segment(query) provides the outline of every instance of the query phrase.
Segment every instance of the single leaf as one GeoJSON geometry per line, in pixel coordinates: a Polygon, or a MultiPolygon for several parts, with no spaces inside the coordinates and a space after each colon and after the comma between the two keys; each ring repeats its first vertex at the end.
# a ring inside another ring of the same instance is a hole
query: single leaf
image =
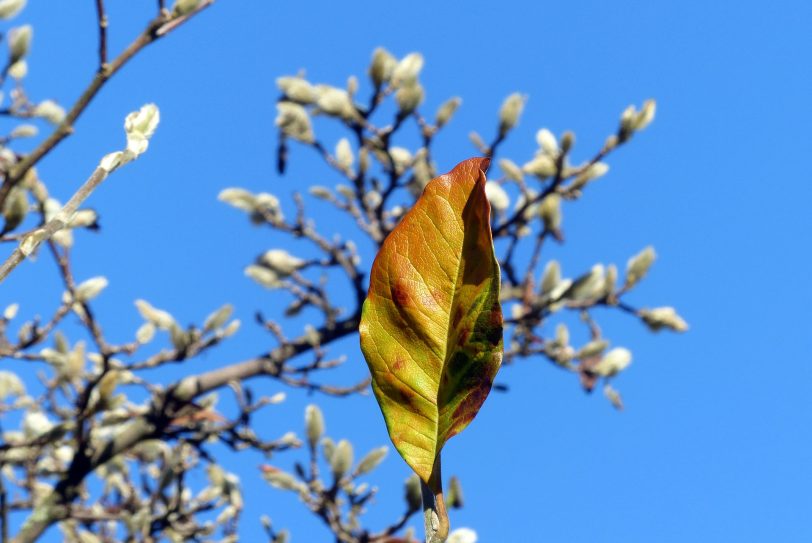
{"type": "Polygon", "coordinates": [[[476,415],[489,392],[502,360],[502,315],[499,301],[500,271],[494,252],[490,221],[490,207],[485,192],[485,171],[489,164],[489,159],[470,159],[459,164],[449,173],[432,180],[414,206],[385,240],[372,266],[368,296],[364,304],[360,327],[361,347],[372,374],[372,387],[383,413],[391,440],[398,451],[419,476],[435,493],[441,492],[439,455],[447,440],[464,429],[476,415]]]}

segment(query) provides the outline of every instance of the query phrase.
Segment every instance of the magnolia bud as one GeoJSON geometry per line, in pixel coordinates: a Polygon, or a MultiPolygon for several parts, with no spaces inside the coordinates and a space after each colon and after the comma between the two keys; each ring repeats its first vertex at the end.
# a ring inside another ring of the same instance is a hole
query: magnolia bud
{"type": "Polygon", "coordinates": [[[401,117],[411,114],[422,102],[424,98],[424,92],[423,87],[416,81],[407,85],[401,86],[396,93],[395,98],[399,108],[401,117]]]}
{"type": "Polygon", "coordinates": [[[538,144],[543,151],[545,153],[552,156],[556,156],[559,152],[558,142],[552,132],[545,128],[538,130],[536,138],[538,144]]]}
{"type": "Polygon", "coordinates": [[[280,128],[284,135],[305,143],[311,143],[315,140],[309,116],[306,111],[301,105],[286,101],[277,102],[277,116],[275,120],[275,125],[280,128]]]}
{"type": "Polygon", "coordinates": [[[562,153],[567,154],[571,149],[575,142],[575,134],[571,131],[565,131],[561,138],[561,149],[562,153]]]}
{"type": "Polygon", "coordinates": [[[252,279],[259,284],[267,288],[272,289],[278,288],[282,286],[279,275],[275,272],[263,266],[254,265],[250,265],[245,268],[244,272],[246,276],[252,279]]]}
{"type": "Polygon", "coordinates": [[[349,441],[342,439],[337,444],[330,463],[333,474],[336,480],[340,479],[350,470],[353,463],[353,450],[352,445],[349,441]]]}
{"type": "Polygon", "coordinates": [[[559,323],[556,328],[555,337],[556,344],[560,347],[566,347],[569,343],[569,331],[567,326],[563,323],[559,323]]]}
{"type": "Polygon", "coordinates": [[[325,430],[323,415],[319,407],[313,404],[309,404],[305,410],[305,421],[307,441],[311,449],[315,449],[319,441],[325,430]]]}
{"type": "Polygon", "coordinates": [[[678,315],[673,307],[666,306],[652,309],[643,309],[638,312],[639,315],[652,331],[659,331],[664,328],[679,332],[684,332],[688,330],[688,323],[678,315]]]}
{"type": "Polygon", "coordinates": [[[324,437],[321,441],[323,455],[325,459],[328,463],[331,463],[335,452],[335,445],[333,441],[328,437],[324,437]]]}
{"type": "Polygon", "coordinates": [[[499,131],[501,136],[506,135],[517,123],[522,112],[526,100],[526,96],[519,93],[513,93],[506,98],[501,107],[499,113],[499,131]]]}
{"type": "Polygon", "coordinates": [[[536,176],[541,179],[543,179],[555,175],[557,171],[555,160],[547,154],[539,154],[532,160],[523,166],[523,171],[536,176]]]}
{"type": "Polygon", "coordinates": [[[499,162],[499,166],[503,173],[506,178],[516,182],[520,183],[524,180],[523,174],[520,168],[512,161],[508,159],[501,159],[499,162]]]}
{"type": "Polygon", "coordinates": [[[273,271],[280,277],[284,277],[288,276],[294,272],[301,269],[307,265],[307,262],[294,256],[282,249],[273,249],[265,252],[260,258],[260,262],[265,265],[273,271]]]}
{"type": "Polygon", "coordinates": [[[546,265],[542,276],[541,285],[541,295],[549,295],[561,281],[561,271],[559,262],[555,260],[551,260],[546,265]]]}
{"type": "Polygon", "coordinates": [[[423,56],[419,53],[410,53],[401,60],[395,67],[392,73],[391,80],[393,86],[398,87],[410,85],[416,82],[419,74],[422,69],[424,61],[423,56]]]}
{"type": "Polygon", "coordinates": [[[656,111],[656,102],[650,98],[649,100],[645,101],[640,111],[636,116],[634,120],[634,131],[640,131],[646,128],[654,119],[656,111]]]}
{"type": "Polygon", "coordinates": [[[464,498],[460,481],[455,475],[450,478],[446,501],[449,508],[457,509],[462,508],[464,504],[464,498]]]}
{"type": "Polygon", "coordinates": [[[10,55],[9,64],[13,64],[23,58],[28,54],[33,33],[32,25],[24,25],[10,30],[8,34],[8,38],[10,55]]]}
{"type": "Polygon", "coordinates": [[[384,83],[388,82],[397,63],[396,58],[384,48],[380,47],[375,49],[370,67],[368,73],[376,88],[380,88],[384,83]]]}
{"type": "Polygon", "coordinates": [[[13,303],[6,307],[3,313],[3,319],[9,321],[15,318],[18,312],[19,308],[19,304],[13,303]]]}
{"type": "Polygon", "coordinates": [[[648,246],[639,253],[628,260],[626,275],[626,288],[630,288],[645,277],[652,264],[656,258],[656,252],[652,246],[648,246]]]}
{"type": "Polygon", "coordinates": [[[477,543],[478,537],[475,531],[471,529],[467,528],[459,528],[452,531],[448,536],[445,543],[477,543]]]}
{"type": "Polygon", "coordinates": [[[574,358],[582,359],[591,357],[601,353],[609,346],[609,342],[599,339],[591,341],[579,349],[574,358]]]}
{"type": "Polygon", "coordinates": [[[144,344],[148,343],[153,339],[156,329],[155,325],[150,322],[146,322],[140,326],[136,332],[136,341],[140,344],[144,344]]]}
{"type": "Polygon", "coordinates": [[[421,483],[420,479],[416,474],[412,474],[405,482],[405,498],[409,511],[417,511],[421,509],[422,505],[422,496],[421,483]]]}
{"type": "Polygon", "coordinates": [[[158,108],[153,104],[147,104],[141,107],[139,111],[130,113],[125,119],[125,131],[127,139],[127,146],[126,151],[131,156],[126,156],[121,160],[124,162],[134,159],[144,152],[148,147],[148,142],[154,133],[160,120],[160,114],[158,108]]]}
{"type": "Polygon", "coordinates": [[[315,88],[307,81],[301,77],[291,76],[284,76],[276,79],[277,87],[284,93],[286,97],[292,101],[305,104],[309,104],[315,102],[317,95],[315,88]]]}
{"type": "Polygon", "coordinates": [[[346,90],[324,85],[317,87],[318,97],[316,104],[320,111],[330,116],[338,117],[346,120],[350,120],[356,118],[358,114],[347,91],[346,90]]]}
{"type": "Polygon", "coordinates": [[[614,293],[618,274],[617,267],[613,264],[607,266],[605,275],[604,280],[604,296],[610,296],[614,293]]]}
{"type": "Polygon", "coordinates": [[[8,70],[8,74],[13,78],[19,81],[23,79],[27,76],[28,72],[28,65],[25,59],[22,59],[15,62],[9,66],[8,70]]]}
{"type": "Polygon", "coordinates": [[[506,192],[498,183],[491,181],[487,181],[485,185],[485,192],[488,200],[495,211],[502,214],[510,205],[510,200],[506,192]]]}
{"type": "Polygon", "coordinates": [[[41,102],[34,108],[33,113],[36,117],[42,118],[55,125],[61,124],[65,116],[65,110],[55,102],[51,100],[46,100],[41,102]]]}
{"type": "Polygon", "coordinates": [[[167,312],[154,307],[146,301],[141,299],[135,301],[136,307],[143,318],[154,325],[159,329],[167,330],[176,325],[174,318],[167,312]]]}
{"type": "Polygon", "coordinates": [[[32,137],[36,136],[38,132],[38,128],[36,126],[28,124],[23,124],[18,126],[13,129],[10,135],[11,138],[23,138],[32,137]]]}
{"type": "Polygon", "coordinates": [[[376,468],[385,458],[388,452],[388,447],[382,446],[371,451],[360,461],[355,471],[356,475],[362,475],[368,473],[376,468]]]}
{"type": "Polygon", "coordinates": [[[442,104],[438,110],[436,116],[435,124],[439,128],[445,125],[456,111],[461,104],[462,100],[458,97],[453,97],[442,104]]]}
{"type": "Polygon", "coordinates": [[[561,207],[560,203],[561,199],[558,194],[553,193],[544,198],[540,205],[539,212],[540,215],[544,224],[545,229],[551,232],[555,232],[559,230],[561,225],[562,217],[561,207]]]}
{"type": "Polygon", "coordinates": [[[354,162],[354,158],[351,146],[347,138],[341,138],[336,146],[336,160],[341,169],[345,171],[350,170],[354,162]]]}
{"type": "Polygon", "coordinates": [[[579,190],[589,182],[603,176],[608,172],[609,167],[606,163],[598,162],[589,166],[577,176],[570,186],[569,185],[570,190],[579,190]]]}
{"type": "Polygon", "coordinates": [[[4,221],[3,232],[11,232],[16,228],[24,221],[29,209],[29,204],[26,191],[18,187],[11,188],[11,190],[3,208],[3,213],[4,221]]]}
{"type": "Polygon", "coordinates": [[[233,312],[234,307],[230,304],[226,304],[221,307],[209,315],[204,322],[203,329],[204,332],[208,332],[216,329],[222,326],[229,319],[233,312]]]}
{"type": "Polygon", "coordinates": [[[0,19],[9,19],[15,16],[24,8],[26,4],[26,0],[0,0],[0,19]]]}
{"type": "Polygon", "coordinates": [[[75,298],[77,302],[84,303],[89,301],[96,297],[108,284],[107,278],[100,276],[99,277],[95,277],[85,281],[78,285],[75,290],[75,298]]]}
{"type": "Polygon", "coordinates": [[[10,396],[23,396],[25,393],[25,387],[21,379],[14,373],[7,371],[0,371],[0,401],[3,401],[10,396]]]}
{"type": "Polygon", "coordinates": [[[176,0],[175,4],[173,7],[173,13],[179,16],[185,15],[191,12],[197,8],[201,1],[202,0],[176,0]]]}
{"type": "Polygon", "coordinates": [[[619,347],[613,349],[606,353],[596,365],[591,368],[592,373],[606,377],[611,377],[624,370],[632,362],[632,353],[627,349],[619,347]]]}
{"type": "Polygon", "coordinates": [[[574,301],[579,302],[591,300],[597,298],[602,292],[604,285],[604,266],[601,264],[597,264],[592,267],[590,272],[578,278],[564,294],[568,298],[574,301]]]}

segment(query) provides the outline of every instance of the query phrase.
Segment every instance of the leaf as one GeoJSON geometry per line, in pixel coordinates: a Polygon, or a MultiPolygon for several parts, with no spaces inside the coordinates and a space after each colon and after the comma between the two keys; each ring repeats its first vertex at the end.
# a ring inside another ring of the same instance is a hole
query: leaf
{"type": "Polygon", "coordinates": [[[485,192],[485,171],[489,164],[489,159],[469,159],[456,166],[450,173],[431,180],[414,206],[385,240],[373,264],[368,295],[363,307],[360,329],[361,347],[372,374],[372,387],[383,413],[392,443],[407,463],[436,494],[441,491],[439,454],[447,440],[463,430],[474,418],[488,394],[502,359],[502,315],[499,301],[500,271],[494,252],[490,221],[490,207],[485,192]]]}

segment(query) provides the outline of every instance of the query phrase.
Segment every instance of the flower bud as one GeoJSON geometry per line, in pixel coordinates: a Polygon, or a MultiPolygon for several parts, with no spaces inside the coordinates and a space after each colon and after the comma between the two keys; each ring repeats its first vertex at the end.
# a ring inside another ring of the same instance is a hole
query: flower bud
{"type": "Polygon", "coordinates": [[[499,162],[499,166],[502,172],[506,178],[516,182],[520,183],[524,180],[523,174],[520,168],[512,161],[508,159],[501,159],[499,162]]]}
{"type": "Polygon", "coordinates": [[[55,102],[51,100],[46,100],[41,102],[34,108],[33,113],[34,116],[44,119],[53,124],[56,125],[60,124],[65,118],[65,110],[55,102]]]}
{"type": "Polygon", "coordinates": [[[304,108],[300,105],[292,102],[283,101],[277,103],[277,116],[275,120],[275,125],[280,128],[284,135],[305,143],[311,143],[315,140],[309,116],[304,108]]]}
{"type": "Polygon", "coordinates": [[[144,320],[150,322],[159,329],[167,330],[175,326],[177,326],[173,317],[167,312],[154,307],[146,301],[141,299],[135,301],[136,307],[144,320]]]}
{"type": "Polygon", "coordinates": [[[561,138],[561,151],[565,154],[569,153],[575,142],[575,134],[571,131],[565,131],[561,138]]]}
{"type": "Polygon", "coordinates": [[[156,329],[155,325],[150,322],[146,322],[141,325],[136,332],[136,341],[140,344],[147,344],[153,339],[156,329]]]}
{"type": "Polygon", "coordinates": [[[640,111],[636,116],[634,122],[634,130],[639,131],[644,130],[654,119],[656,111],[656,102],[651,99],[645,101],[640,111]]]}
{"type": "Polygon", "coordinates": [[[401,86],[396,93],[395,98],[402,117],[410,114],[423,102],[424,96],[424,91],[420,83],[416,81],[406,85],[401,86]]]}
{"type": "Polygon", "coordinates": [[[265,252],[260,259],[260,263],[264,264],[273,271],[280,277],[285,277],[301,269],[307,265],[307,262],[294,256],[282,249],[273,249],[265,252]]]}
{"type": "Polygon", "coordinates": [[[388,447],[382,446],[371,451],[360,461],[355,471],[356,475],[362,475],[368,473],[377,468],[387,455],[388,451],[388,447]]]}
{"type": "Polygon", "coordinates": [[[542,151],[547,154],[554,157],[559,154],[559,149],[557,141],[555,137],[550,130],[543,128],[537,132],[536,137],[537,142],[542,151]]]}
{"type": "Polygon", "coordinates": [[[279,275],[273,271],[263,266],[255,265],[248,265],[244,271],[245,275],[264,287],[271,289],[275,289],[282,286],[279,275]]]}
{"type": "Polygon", "coordinates": [[[315,102],[317,95],[315,88],[306,80],[300,77],[292,76],[284,76],[276,79],[277,86],[285,95],[289,100],[303,104],[309,104],[315,102]]]}
{"type": "Polygon", "coordinates": [[[370,67],[368,73],[376,88],[380,88],[384,83],[388,82],[397,63],[397,59],[383,47],[380,47],[375,49],[370,67]]]}
{"type": "Polygon", "coordinates": [[[356,118],[358,114],[350,96],[346,90],[321,84],[317,89],[318,96],[316,104],[320,111],[330,116],[338,117],[345,120],[350,120],[356,118]]]}
{"type": "Polygon", "coordinates": [[[182,16],[192,12],[199,6],[201,0],[176,0],[172,10],[174,14],[178,16],[182,16]]]}
{"type": "Polygon", "coordinates": [[[14,186],[11,190],[2,210],[4,219],[3,232],[10,232],[17,228],[25,219],[28,213],[29,207],[28,197],[25,190],[14,186]]]}
{"type": "Polygon", "coordinates": [[[610,345],[606,340],[596,339],[591,341],[579,349],[574,358],[582,359],[591,357],[600,354],[610,345]]]}
{"type": "Polygon", "coordinates": [[[351,146],[347,138],[341,138],[336,146],[336,160],[339,166],[345,171],[349,171],[353,164],[354,158],[351,146]]]}
{"type": "Polygon", "coordinates": [[[17,15],[26,5],[26,0],[0,0],[0,18],[5,20],[10,19],[17,15]]]}
{"type": "Polygon", "coordinates": [[[435,124],[439,128],[443,127],[450,119],[461,104],[462,100],[458,97],[453,97],[442,104],[438,110],[436,116],[435,124]]]}
{"type": "Polygon", "coordinates": [[[452,531],[448,536],[445,543],[477,543],[478,537],[475,531],[471,529],[467,528],[459,528],[452,531]]]}
{"type": "Polygon", "coordinates": [[[619,347],[613,349],[606,353],[596,365],[591,368],[592,373],[606,377],[611,377],[624,370],[632,362],[632,353],[627,349],[619,347]]]}
{"type": "Polygon", "coordinates": [[[423,56],[419,53],[410,53],[403,58],[394,68],[391,78],[392,85],[396,87],[400,87],[414,84],[417,80],[418,75],[422,69],[424,61],[423,56]]]}
{"type": "Polygon", "coordinates": [[[75,298],[77,302],[84,303],[94,299],[108,284],[107,278],[99,276],[87,280],[78,285],[75,290],[75,298]]]}
{"type": "Polygon", "coordinates": [[[542,276],[541,285],[541,295],[549,295],[561,281],[561,271],[559,262],[555,260],[551,260],[546,265],[542,276]]]}
{"type": "Polygon", "coordinates": [[[626,288],[630,288],[644,278],[656,258],[656,252],[652,246],[648,246],[639,253],[629,259],[627,264],[626,279],[626,288]]]}
{"type": "Polygon", "coordinates": [[[18,312],[19,308],[19,304],[13,303],[6,307],[3,313],[3,319],[7,321],[13,320],[16,316],[18,312]]]}
{"type": "Polygon", "coordinates": [[[9,64],[13,64],[25,57],[28,54],[33,33],[32,25],[25,25],[11,29],[8,33],[8,38],[10,55],[9,64]]]}
{"type": "Polygon", "coordinates": [[[517,123],[522,112],[526,100],[526,96],[519,93],[513,93],[504,100],[499,112],[499,132],[501,136],[505,136],[517,123]]]}
{"type": "Polygon", "coordinates": [[[560,228],[562,217],[561,207],[560,203],[561,199],[558,194],[553,193],[544,198],[540,205],[539,212],[540,215],[544,224],[545,229],[553,233],[557,232],[560,228]]]}
{"type": "Polygon", "coordinates": [[[486,196],[492,207],[496,212],[501,213],[505,211],[510,206],[510,199],[506,192],[498,183],[491,181],[486,181],[485,188],[486,196]]]}
{"type": "Polygon", "coordinates": [[[221,307],[209,315],[204,322],[203,329],[204,332],[209,332],[221,327],[229,319],[233,312],[234,307],[230,304],[226,304],[221,307]]]}
{"type": "Polygon", "coordinates": [[[315,449],[319,441],[325,430],[323,415],[319,407],[313,404],[309,404],[305,410],[305,423],[307,440],[311,449],[315,449]]]}
{"type": "Polygon", "coordinates": [[[28,65],[25,59],[22,59],[15,62],[9,66],[8,70],[8,74],[13,78],[19,81],[23,79],[27,76],[28,72],[28,65]]]}
{"type": "Polygon", "coordinates": [[[542,179],[555,175],[557,171],[555,160],[547,154],[539,154],[523,166],[523,171],[542,179]]]}
{"type": "Polygon", "coordinates": [[[592,267],[590,272],[578,278],[564,294],[565,297],[574,301],[579,302],[593,300],[602,294],[604,283],[604,266],[601,264],[597,264],[592,267]]]}
{"type": "Polygon", "coordinates": [[[22,138],[35,137],[38,133],[38,129],[36,126],[28,124],[19,125],[13,129],[10,135],[11,138],[22,138]]]}
{"type": "Polygon", "coordinates": [[[653,331],[657,332],[664,328],[679,332],[684,332],[688,330],[688,323],[678,315],[673,307],[666,306],[652,309],[641,309],[638,313],[648,327],[653,331]]]}
{"type": "Polygon", "coordinates": [[[420,479],[416,474],[412,474],[405,482],[405,500],[410,511],[417,511],[421,509],[422,505],[422,496],[421,483],[420,479]]]}
{"type": "Polygon", "coordinates": [[[461,484],[458,477],[454,476],[450,477],[446,500],[448,507],[455,509],[463,508],[464,503],[464,496],[462,490],[461,484]]]}
{"type": "Polygon", "coordinates": [[[601,162],[597,162],[589,166],[575,178],[571,185],[569,186],[570,190],[578,190],[591,181],[603,176],[608,172],[609,168],[608,164],[601,162]]]}
{"type": "Polygon", "coordinates": [[[350,470],[353,463],[353,450],[352,445],[349,441],[342,439],[337,444],[330,463],[333,474],[336,480],[340,479],[350,470]]]}
{"type": "Polygon", "coordinates": [[[160,120],[160,114],[156,104],[147,104],[141,107],[139,111],[130,113],[125,119],[125,131],[127,138],[127,151],[133,155],[130,159],[135,158],[147,150],[149,140],[153,135],[157,127],[160,120]]]}

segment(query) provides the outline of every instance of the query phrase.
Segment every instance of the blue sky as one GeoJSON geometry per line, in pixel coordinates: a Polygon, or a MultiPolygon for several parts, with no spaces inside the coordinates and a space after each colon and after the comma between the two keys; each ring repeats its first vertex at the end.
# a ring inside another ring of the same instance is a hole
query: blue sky
{"type": "MultiPolygon", "coordinates": [[[[198,321],[225,301],[233,302],[246,325],[231,344],[194,362],[197,371],[255,355],[269,346],[269,339],[251,324],[254,310],[274,316],[285,295],[262,290],[243,276],[243,268],[260,252],[286,243],[216,200],[217,192],[230,185],[287,196],[310,185],[340,182],[308,149],[293,147],[289,172],[283,179],[274,172],[274,78],[304,69],[312,80],[342,86],[349,75],[363,76],[373,48],[383,45],[399,56],[418,50],[425,55],[426,112],[453,95],[463,96],[463,106],[434,148],[441,172],[475,153],[466,138],[470,129],[491,136],[501,100],[515,90],[530,95],[525,112],[503,154],[522,162],[533,153],[537,128],[577,132],[576,158],[586,158],[599,147],[625,107],[653,96],[659,102],[656,122],[610,159],[611,171],[578,203],[564,208],[567,243],[546,252],[573,275],[600,261],[620,263],[650,243],[660,255],[651,273],[628,299],[638,305],[675,305],[692,326],[688,335],[650,334],[635,321],[599,314],[608,336],[634,351],[634,364],[617,380],[628,409],[615,413],[599,395],[585,396],[571,377],[536,359],[504,368],[497,381],[511,387],[508,394],[493,394],[470,429],[450,442],[444,453],[444,472],[462,477],[467,507],[452,514],[452,525],[476,528],[482,542],[613,542],[810,541],[812,500],[812,409],[806,396],[812,378],[807,241],[812,225],[807,208],[812,192],[807,158],[812,150],[812,78],[809,74],[811,4],[804,2],[500,2],[273,2],[220,0],[200,18],[141,55],[107,86],[77,126],[77,133],[40,164],[40,173],[63,201],[89,175],[102,155],[123,144],[122,117],[147,101],[160,105],[162,121],[146,155],[116,174],[91,197],[102,218],[103,234],[78,236],[76,277],[106,275],[111,283],[96,306],[112,338],[128,339],[140,321],[131,301],[141,297],[173,312],[182,322],[198,321]]],[[[18,20],[36,27],[27,88],[31,96],[71,103],[91,78],[97,58],[93,3],[32,1],[18,20]]],[[[289,495],[270,488],[257,477],[258,456],[224,459],[242,479],[247,499],[243,540],[258,541],[261,512],[293,531],[295,542],[328,541],[328,533],[289,495]]],[[[325,411],[329,435],[352,439],[359,453],[389,441],[373,398],[316,399],[325,411]]],[[[0,289],[0,305],[20,301],[22,316],[48,312],[61,294],[51,262],[25,263],[0,289]]],[[[370,482],[383,488],[367,518],[377,527],[401,513],[401,483],[409,469],[392,453],[370,482]]],[[[110,0],[111,48],[120,50],[151,15],[154,2],[110,0]]],[[[267,436],[301,429],[303,407],[315,399],[293,390],[285,404],[271,408],[258,421],[267,436]]],[[[350,358],[336,379],[354,382],[367,371],[354,340],[335,348],[350,358]]],[[[345,223],[320,209],[319,225],[344,232],[345,223]]],[[[305,457],[295,451],[272,459],[283,468],[305,457]]],[[[257,391],[274,392],[280,387],[257,381],[257,391]]]]}

